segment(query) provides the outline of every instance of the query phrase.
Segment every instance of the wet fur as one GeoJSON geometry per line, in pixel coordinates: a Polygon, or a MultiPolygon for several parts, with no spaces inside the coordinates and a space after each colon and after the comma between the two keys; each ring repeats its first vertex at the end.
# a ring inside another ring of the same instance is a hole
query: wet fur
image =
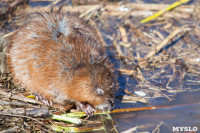
{"type": "Polygon", "coordinates": [[[81,20],[80,20],[76,14],[68,12],[69,13],[62,13],[58,14],[54,13],[50,13],[40,14],[19,29],[18,29],[16,33],[9,38],[9,44],[7,54],[8,64],[15,81],[23,87],[32,92],[37,92],[41,94],[49,100],[61,105],[65,105],[67,100],[77,102],[88,103],[94,107],[114,100],[115,84],[115,79],[113,67],[106,55],[102,43],[97,35],[96,31],[87,25],[81,20]],[[106,92],[102,95],[97,94],[96,88],[101,88],[106,92]]]}

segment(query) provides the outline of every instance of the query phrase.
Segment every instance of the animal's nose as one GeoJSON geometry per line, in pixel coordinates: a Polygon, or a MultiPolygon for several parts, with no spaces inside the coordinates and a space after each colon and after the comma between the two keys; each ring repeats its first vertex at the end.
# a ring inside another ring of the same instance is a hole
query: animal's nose
{"type": "Polygon", "coordinates": [[[104,106],[104,110],[110,110],[109,105],[105,105],[107,106],[104,106]]]}

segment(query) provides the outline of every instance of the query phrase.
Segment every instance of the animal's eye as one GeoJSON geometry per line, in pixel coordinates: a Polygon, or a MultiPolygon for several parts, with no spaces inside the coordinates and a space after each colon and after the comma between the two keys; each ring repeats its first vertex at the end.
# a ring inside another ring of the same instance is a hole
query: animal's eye
{"type": "Polygon", "coordinates": [[[103,90],[99,88],[97,88],[97,93],[101,95],[105,94],[104,93],[104,90],[103,90]]]}

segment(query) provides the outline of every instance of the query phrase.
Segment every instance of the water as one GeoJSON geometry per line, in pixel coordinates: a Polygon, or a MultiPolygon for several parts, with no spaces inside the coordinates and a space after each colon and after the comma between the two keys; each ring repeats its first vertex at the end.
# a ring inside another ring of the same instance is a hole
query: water
{"type": "MultiPolygon", "coordinates": [[[[163,122],[160,129],[161,133],[168,133],[172,132],[173,127],[181,127],[185,126],[190,127],[198,127],[199,129],[200,109],[200,102],[199,104],[200,99],[199,94],[200,96],[200,92],[194,92],[190,93],[186,92],[184,93],[178,94],[175,101],[171,102],[169,102],[165,101],[164,103],[160,100],[158,99],[152,103],[149,104],[151,105],[158,106],[179,105],[183,104],[181,107],[175,107],[163,109],[158,109],[147,111],[132,112],[128,113],[114,114],[112,116],[114,120],[117,124],[117,128],[119,132],[138,126],[138,130],[136,131],[147,132],[152,132],[157,125],[162,122],[163,122]],[[184,104],[188,104],[190,105],[184,105],[184,104]]],[[[130,103],[129,105],[127,104],[126,108],[131,108],[131,107],[130,103]]],[[[131,106],[134,107],[134,105],[131,106]]]]}

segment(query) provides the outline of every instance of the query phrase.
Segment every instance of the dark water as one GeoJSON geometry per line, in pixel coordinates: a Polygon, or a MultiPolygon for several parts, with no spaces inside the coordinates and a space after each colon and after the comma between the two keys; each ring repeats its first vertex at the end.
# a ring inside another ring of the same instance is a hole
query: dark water
{"type": "MultiPolygon", "coordinates": [[[[194,92],[190,93],[188,92],[184,92],[186,93],[181,93],[176,95],[176,100],[172,102],[165,101],[164,103],[162,102],[158,99],[154,102],[149,104],[156,106],[180,105],[183,104],[183,106],[179,107],[175,107],[163,109],[158,109],[147,111],[143,111],[117,114],[113,114],[112,116],[114,120],[117,124],[117,128],[119,132],[138,126],[137,132],[138,131],[145,132],[143,131],[151,132],[160,122],[164,122],[163,123],[160,128],[161,133],[168,133],[172,132],[173,127],[184,127],[182,126],[191,127],[196,127],[200,129],[200,102],[199,104],[200,99],[199,94],[200,96],[200,92],[194,92]],[[189,105],[184,105],[184,104],[188,104],[189,105]]],[[[127,104],[127,108],[135,107],[134,104],[127,104]]]]}
{"type": "MultiPolygon", "coordinates": [[[[151,132],[155,129],[158,124],[162,123],[160,130],[161,133],[169,133],[173,132],[173,128],[180,127],[188,127],[192,128],[197,129],[200,131],[200,91],[189,92],[187,91],[182,93],[173,94],[173,99],[175,100],[170,102],[167,98],[161,97],[163,98],[154,98],[150,99],[148,104],[139,103],[120,103],[116,102],[115,108],[129,108],[146,107],[151,106],[158,107],[169,106],[173,106],[173,107],[146,111],[142,111],[125,113],[112,114],[111,116],[116,123],[117,127],[116,127],[119,132],[121,132],[125,131],[134,127],[138,127],[137,130],[139,132],[151,132]]],[[[133,88],[134,85],[137,84],[134,80],[134,78],[129,78],[129,82],[130,86],[126,86],[128,76],[122,75],[118,77],[118,79],[120,90],[116,95],[122,95],[126,94],[122,91],[125,89],[128,89],[128,87],[133,88]]],[[[182,82],[176,80],[171,83],[170,84],[171,87],[178,87],[185,88],[190,87],[193,89],[199,89],[200,85],[188,86],[188,85],[184,83],[188,80],[195,79],[188,76],[186,76],[182,82]]],[[[114,60],[114,55],[111,53],[112,49],[110,49],[109,51],[108,49],[108,54],[115,65],[116,69],[120,67],[120,61],[115,59],[114,60]]],[[[169,69],[165,69],[168,73],[172,74],[172,72],[169,67],[169,69]]],[[[199,80],[199,77],[195,77],[198,78],[199,80]]],[[[130,132],[125,132],[128,133],[130,132]]]]}
{"type": "Polygon", "coordinates": [[[47,6],[52,3],[49,1],[30,1],[29,4],[31,7],[43,6],[47,6]]]}

